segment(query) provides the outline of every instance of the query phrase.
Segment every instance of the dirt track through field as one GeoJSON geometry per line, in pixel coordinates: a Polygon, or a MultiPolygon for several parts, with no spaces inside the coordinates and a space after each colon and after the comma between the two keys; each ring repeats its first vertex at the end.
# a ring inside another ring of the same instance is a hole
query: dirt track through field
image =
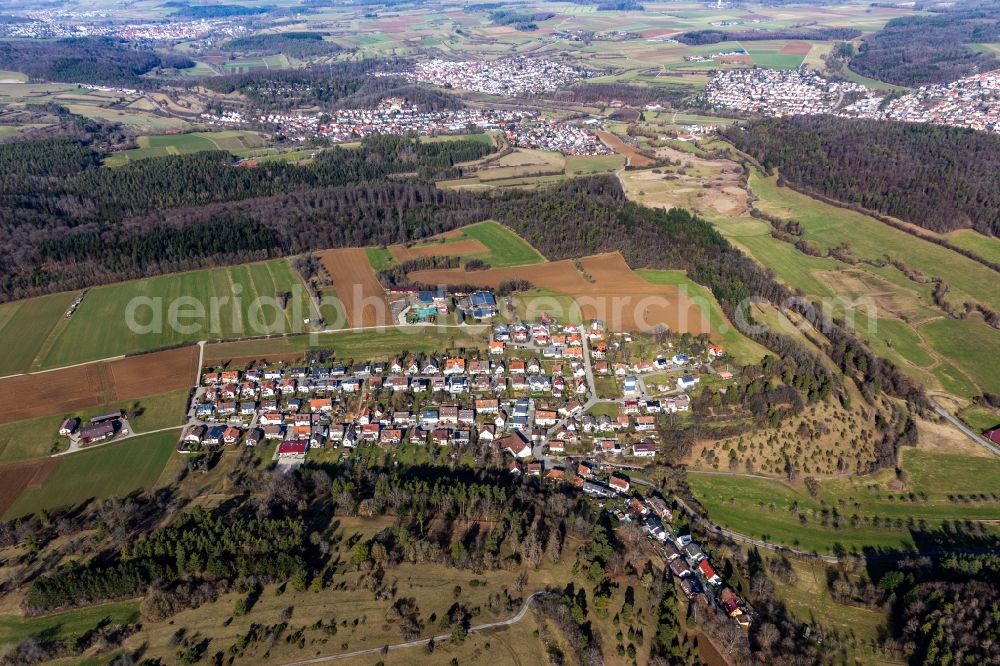
{"type": "Polygon", "coordinates": [[[619,252],[589,256],[580,260],[583,272],[577,270],[573,260],[563,260],[536,265],[467,272],[461,269],[445,269],[418,271],[409,274],[414,282],[433,284],[475,284],[483,287],[496,288],[506,280],[527,279],[533,286],[572,296],[577,302],[585,319],[602,319],[614,330],[652,330],[662,323],[674,331],[695,333],[710,332],[710,326],[696,306],[674,285],[658,285],[647,282],[631,270],[619,252]]]}
{"type": "Polygon", "coordinates": [[[597,131],[597,136],[606,144],[618,153],[625,156],[631,166],[640,167],[649,166],[655,164],[655,160],[651,159],[640,153],[634,148],[628,145],[619,137],[611,133],[603,131],[597,131]]]}
{"type": "Polygon", "coordinates": [[[487,253],[489,249],[478,239],[471,238],[449,242],[434,243],[412,247],[407,247],[401,244],[393,245],[388,248],[396,260],[401,262],[420,257],[435,256],[447,256],[481,254],[487,253]]]}
{"type": "Polygon", "coordinates": [[[4,515],[24,490],[41,487],[55,470],[61,459],[46,458],[39,460],[18,462],[0,465],[0,516],[4,515]]]}
{"type": "Polygon", "coordinates": [[[344,248],[317,253],[332,280],[338,297],[342,302],[350,327],[367,327],[392,324],[390,309],[386,300],[384,290],[378,281],[363,248],[344,248]]]}
{"type": "Polygon", "coordinates": [[[0,380],[0,392],[8,398],[0,402],[0,424],[38,417],[69,413],[104,404],[137,399],[192,386],[195,381],[198,352],[197,346],[189,346],[176,349],[129,357],[115,361],[94,363],[34,374],[11,377],[0,380]]]}

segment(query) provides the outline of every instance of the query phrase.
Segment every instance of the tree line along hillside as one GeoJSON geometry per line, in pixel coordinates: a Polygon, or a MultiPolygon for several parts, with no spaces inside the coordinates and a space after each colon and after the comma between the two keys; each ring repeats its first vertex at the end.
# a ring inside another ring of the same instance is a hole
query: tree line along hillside
{"type": "Polygon", "coordinates": [[[749,29],[724,31],[711,29],[686,32],[676,36],[675,40],[688,45],[701,45],[712,44],[729,41],[800,40],[852,40],[862,35],[861,31],[853,28],[790,28],[775,30],[749,29]]]}
{"type": "Polygon", "coordinates": [[[252,52],[266,54],[275,54],[280,53],[297,58],[304,58],[332,54],[342,50],[336,42],[323,40],[324,34],[316,32],[285,32],[281,33],[269,33],[238,37],[224,43],[221,48],[228,51],[252,52]]]}
{"type": "Polygon", "coordinates": [[[320,154],[308,166],[269,161],[255,167],[239,167],[231,155],[218,151],[145,160],[114,170],[99,166],[102,154],[74,140],[57,139],[0,144],[0,234],[6,250],[0,251],[0,293],[5,300],[94,283],[177,269],[227,257],[229,262],[266,252],[286,252],[299,245],[274,241],[287,215],[280,205],[298,211],[303,224],[324,230],[318,237],[338,245],[364,240],[364,215],[352,215],[348,204],[366,196],[370,208],[392,213],[394,228],[412,225],[414,233],[432,225],[435,213],[417,214],[445,197],[426,185],[436,178],[457,176],[456,164],[485,156],[495,149],[479,141],[420,142],[400,137],[367,138],[358,150],[333,149],[320,154]],[[188,207],[212,211],[218,218],[177,216],[167,225],[156,229],[150,216],[188,207]],[[309,199],[339,202],[340,218],[325,221],[309,209],[309,199]],[[225,215],[233,203],[213,209],[209,204],[254,199],[247,213],[225,215]]]}
{"type": "Polygon", "coordinates": [[[723,132],[727,139],[770,169],[777,169],[783,179],[829,197],[897,217],[935,231],[943,232],[969,227],[988,235],[1000,235],[1000,137],[964,129],[924,124],[897,123],[837,118],[829,116],[799,116],[790,118],[758,120],[743,128],[732,127],[723,132]]]}
{"type": "Polygon", "coordinates": [[[868,77],[903,86],[916,86],[947,82],[1000,67],[1000,62],[992,53],[975,51],[967,45],[974,43],[990,43],[1000,41],[1000,8],[994,6],[981,9],[955,9],[928,16],[915,16],[896,18],[889,21],[883,29],[864,39],[857,55],[851,60],[849,67],[856,72],[868,77]]]}
{"type": "Polygon", "coordinates": [[[163,55],[110,38],[75,38],[55,41],[16,40],[0,42],[0,69],[24,73],[34,80],[134,86],[143,80],[138,77],[160,67],[183,69],[193,67],[195,63],[186,57],[163,55]]]}
{"type": "Polygon", "coordinates": [[[317,106],[330,110],[338,108],[363,108],[374,105],[387,96],[401,97],[425,110],[434,111],[462,108],[464,104],[455,96],[412,83],[401,77],[376,77],[371,74],[379,67],[399,68],[405,66],[408,61],[394,60],[387,64],[363,61],[300,70],[260,71],[206,78],[188,85],[199,85],[224,94],[238,92],[244,95],[252,106],[262,111],[288,110],[308,106],[317,106]]]}

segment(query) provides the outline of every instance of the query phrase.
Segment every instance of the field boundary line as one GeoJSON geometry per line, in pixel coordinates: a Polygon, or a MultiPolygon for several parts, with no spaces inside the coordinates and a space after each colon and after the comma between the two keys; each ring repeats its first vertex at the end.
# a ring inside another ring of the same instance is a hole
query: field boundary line
{"type": "MultiPolygon", "coordinates": [[[[17,377],[39,375],[77,367],[108,362],[123,360],[128,357],[125,353],[120,355],[92,360],[68,365],[28,372],[11,374],[0,377],[1,380],[17,377]]],[[[160,350],[151,350],[155,352],[160,350]]],[[[165,346],[163,349],[167,349],[165,346]]]]}

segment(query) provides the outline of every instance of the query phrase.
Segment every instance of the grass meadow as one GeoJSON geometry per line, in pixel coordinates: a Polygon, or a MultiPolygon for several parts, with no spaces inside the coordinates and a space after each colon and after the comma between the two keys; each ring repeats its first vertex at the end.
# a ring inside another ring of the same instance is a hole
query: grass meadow
{"type": "Polygon", "coordinates": [[[891,470],[868,476],[822,480],[817,497],[811,497],[803,485],[774,480],[697,472],[689,472],[689,482],[694,493],[716,523],[735,531],[774,542],[823,553],[834,553],[840,546],[850,553],[867,548],[908,549],[917,545],[908,525],[910,520],[933,531],[947,522],[1000,520],[1000,504],[994,499],[972,502],[953,501],[949,496],[985,494],[992,499],[1000,481],[1000,460],[907,448],[901,455],[901,466],[909,475],[908,492],[926,493],[926,500],[910,501],[903,499],[904,491],[890,491],[887,484],[895,478],[891,470]],[[823,515],[834,510],[843,517],[844,523],[840,530],[823,524],[823,515]],[[879,518],[884,525],[878,528],[865,523],[853,528],[850,519],[855,515],[864,518],[879,518]]]}
{"type": "Polygon", "coordinates": [[[50,337],[66,325],[67,321],[64,315],[77,296],[79,292],[64,292],[0,305],[0,376],[19,373],[28,371],[50,337]]]}
{"type": "Polygon", "coordinates": [[[492,266],[497,268],[541,263],[545,260],[537,250],[506,227],[496,222],[488,221],[461,228],[465,237],[477,239],[489,249],[489,253],[481,257],[492,266]]]}
{"type": "Polygon", "coordinates": [[[43,457],[67,449],[68,439],[58,435],[58,429],[64,419],[71,416],[77,416],[85,421],[91,417],[108,413],[116,409],[128,410],[130,414],[129,422],[134,431],[140,433],[181,425],[185,422],[184,411],[189,392],[186,388],[148,397],[91,407],[80,411],[57,414],[4,424],[0,424],[0,463],[4,463],[43,457]]]}
{"type": "Polygon", "coordinates": [[[205,355],[206,363],[222,361],[234,358],[267,358],[303,354],[310,348],[332,349],[336,358],[365,360],[390,358],[408,354],[437,352],[461,348],[478,349],[485,347],[488,333],[488,326],[472,326],[460,328],[438,328],[430,326],[388,328],[377,332],[367,331],[348,331],[308,335],[298,335],[266,340],[252,340],[214,343],[206,346],[205,355]]]}
{"type": "Polygon", "coordinates": [[[168,275],[97,287],[89,290],[83,302],[40,361],[42,368],[51,368],[128,353],[149,350],[194,340],[238,337],[265,333],[267,328],[286,333],[303,330],[301,320],[311,314],[310,300],[304,286],[284,259],[168,275]],[[271,306],[254,306],[257,297],[273,299],[277,291],[297,293],[284,310],[271,306]],[[147,329],[134,332],[130,329],[127,316],[130,304],[135,298],[153,299],[134,309],[132,320],[147,329]],[[203,304],[204,311],[199,317],[184,314],[194,312],[193,303],[203,304]],[[171,325],[171,303],[174,307],[179,328],[171,325]],[[161,326],[157,326],[154,311],[159,314],[161,326]],[[220,299],[213,313],[212,299],[220,299]]]}
{"type": "Polygon", "coordinates": [[[222,150],[236,153],[266,146],[261,135],[256,132],[230,130],[218,132],[205,132],[141,136],[137,140],[139,148],[113,153],[104,161],[105,166],[121,166],[136,160],[174,155],[188,154],[205,151],[222,150]]]}
{"type": "Polygon", "coordinates": [[[856,332],[867,340],[875,352],[895,362],[912,377],[933,391],[939,389],[960,397],[970,397],[984,390],[1000,391],[1000,375],[991,351],[1000,343],[1000,331],[988,327],[976,314],[965,320],[951,319],[933,304],[930,283],[913,281],[892,265],[880,265],[887,254],[923,275],[942,278],[950,285],[949,299],[960,307],[965,300],[974,300],[993,308],[1000,307],[1000,292],[992,288],[992,270],[955,252],[880,223],[871,217],[825,204],[787,188],[776,186],[775,179],[752,173],[750,187],[759,198],[755,205],[767,213],[801,222],[805,232],[803,237],[823,252],[845,243],[859,262],[849,266],[833,258],[807,255],[788,243],[772,238],[770,224],[754,218],[713,216],[711,220],[728,239],[775,272],[776,278],[816,299],[832,299],[834,314],[843,315],[845,304],[858,300],[855,310],[856,332]]]}
{"type": "Polygon", "coordinates": [[[0,645],[16,644],[31,636],[43,634],[49,639],[81,635],[95,628],[107,620],[116,623],[136,622],[139,618],[139,603],[132,601],[104,604],[75,610],[32,617],[28,618],[15,615],[0,615],[0,645]]]}
{"type": "Polygon", "coordinates": [[[149,489],[155,484],[169,457],[175,452],[180,430],[171,430],[163,432],[139,436],[65,456],[56,469],[40,488],[25,490],[2,518],[9,519],[39,512],[44,509],[73,506],[94,499],[128,495],[136,491],[149,489]]]}

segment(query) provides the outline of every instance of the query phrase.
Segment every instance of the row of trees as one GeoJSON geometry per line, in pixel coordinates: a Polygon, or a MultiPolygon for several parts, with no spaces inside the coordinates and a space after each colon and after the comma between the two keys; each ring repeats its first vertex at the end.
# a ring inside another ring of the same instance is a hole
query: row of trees
{"type": "Polygon", "coordinates": [[[398,242],[480,220],[481,198],[438,191],[429,181],[456,172],[455,164],[487,155],[494,148],[481,142],[463,141],[428,143],[400,137],[367,138],[359,150],[334,149],[321,154],[308,166],[268,163],[252,168],[237,167],[228,153],[214,152],[146,160],[115,170],[99,167],[100,153],[69,138],[0,144],[0,236],[6,248],[0,252],[0,293],[8,299],[221,261],[237,261],[322,247],[398,242]],[[409,174],[398,181],[393,175],[409,174]]]}
{"type": "Polygon", "coordinates": [[[690,45],[701,45],[712,44],[728,41],[732,42],[774,40],[849,40],[857,38],[862,34],[860,30],[851,28],[833,27],[824,28],[792,28],[773,30],[750,29],[746,30],[714,30],[710,29],[686,32],[674,37],[679,42],[690,45]]]}

